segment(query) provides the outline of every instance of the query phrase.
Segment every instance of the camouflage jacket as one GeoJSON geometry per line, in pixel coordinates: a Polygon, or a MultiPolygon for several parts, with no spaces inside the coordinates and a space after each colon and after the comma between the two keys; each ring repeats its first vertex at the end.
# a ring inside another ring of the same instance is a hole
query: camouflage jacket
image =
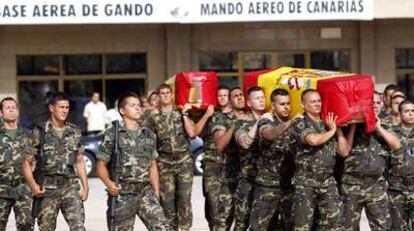
{"type": "MultiPolygon", "coordinates": [[[[164,160],[169,163],[171,155],[178,153],[185,153],[189,150],[189,146],[188,137],[184,127],[184,121],[182,116],[180,112],[175,107],[170,113],[158,112],[154,112],[149,119],[149,128],[156,134],[157,138],[157,148],[159,155],[160,161],[164,160]]],[[[174,157],[174,161],[175,160],[179,162],[190,157],[187,153],[180,157],[174,157]]]]}
{"type": "Polygon", "coordinates": [[[410,190],[414,190],[414,184],[413,186],[414,178],[414,129],[408,130],[404,129],[401,125],[397,126],[393,126],[393,130],[398,137],[402,140],[402,147],[399,149],[391,152],[390,158],[389,175],[389,188],[395,190],[402,190],[410,187],[410,190]]]}
{"type": "MultiPolygon", "coordinates": [[[[256,133],[253,143],[249,149],[244,149],[241,147],[239,147],[239,154],[240,168],[239,175],[243,177],[253,178],[254,179],[256,177],[257,173],[257,167],[256,163],[258,154],[260,150],[258,137],[256,133]]],[[[243,133],[247,133],[252,126],[256,123],[256,120],[246,121],[248,120],[240,120],[240,119],[236,121],[235,130],[236,130],[235,134],[235,138],[239,136],[243,133]]]]}
{"type": "Polygon", "coordinates": [[[3,126],[0,130],[0,197],[7,198],[16,198],[19,193],[25,188],[25,183],[22,168],[22,162],[29,135],[28,131],[24,129],[19,127],[16,132],[15,136],[10,136],[6,130],[3,126]]]}
{"type": "Polygon", "coordinates": [[[312,146],[306,143],[305,139],[307,135],[317,133],[318,135],[327,131],[325,123],[322,121],[313,121],[309,116],[305,115],[304,117],[296,120],[291,127],[292,146],[295,149],[290,151],[291,153],[296,153],[295,159],[296,165],[295,181],[306,181],[309,179],[314,178],[318,175],[325,175],[328,177],[333,174],[333,172],[336,160],[336,148],[337,146],[335,138],[333,137],[325,143],[318,146],[312,146]]]}
{"type": "Polygon", "coordinates": [[[344,166],[342,182],[349,184],[363,184],[363,180],[365,180],[369,177],[375,179],[384,179],[383,177],[385,172],[386,164],[387,159],[389,155],[386,144],[380,136],[375,132],[367,135],[364,131],[364,125],[358,124],[355,132],[353,146],[350,151],[349,155],[344,161],[344,166]]]}
{"type": "Polygon", "coordinates": [[[263,185],[275,186],[279,186],[280,183],[281,173],[285,171],[282,170],[283,163],[287,164],[284,160],[288,154],[289,134],[287,131],[280,137],[274,140],[270,141],[265,139],[262,135],[263,130],[266,128],[273,128],[278,126],[283,123],[278,117],[274,115],[272,121],[268,119],[263,119],[259,121],[258,126],[258,138],[260,142],[260,149],[261,151],[258,156],[257,162],[258,172],[256,178],[256,182],[263,185]]]}
{"type": "MultiPolygon", "coordinates": [[[[153,161],[157,158],[158,155],[156,149],[156,138],[154,133],[149,128],[141,128],[137,131],[131,131],[122,126],[119,128],[119,137],[120,161],[121,165],[118,169],[119,177],[120,182],[149,182],[150,169],[153,161]]],[[[106,131],[97,156],[97,159],[110,163],[110,167],[113,168],[115,157],[113,154],[115,133],[115,129],[113,128],[106,131]]]]}
{"type": "Polygon", "coordinates": [[[34,128],[31,134],[26,150],[26,155],[34,155],[36,158],[39,154],[40,128],[44,129],[44,138],[43,151],[44,169],[41,170],[46,175],[62,175],[68,177],[76,177],[75,169],[76,157],[79,153],[84,154],[84,148],[81,143],[82,136],[81,131],[76,125],[67,122],[61,139],[54,130],[50,121],[47,121],[34,128]]]}
{"type": "Polygon", "coordinates": [[[227,147],[222,151],[217,150],[214,140],[214,133],[217,131],[221,131],[225,132],[233,126],[235,125],[236,119],[234,112],[225,113],[219,112],[215,112],[209,121],[206,128],[204,138],[204,146],[205,154],[203,160],[205,170],[204,174],[208,175],[211,174],[215,175],[220,174],[224,174],[228,176],[232,175],[233,176],[237,174],[238,170],[238,163],[239,165],[238,154],[239,150],[234,138],[234,136],[227,147]]]}
{"type": "Polygon", "coordinates": [[[392,128],[393,127],[392,122],[392,118],[391,114],[387,111],[385,110],[381,110],[381,111],[378,116],[381,120],[381,126],[388,130],[392,128]]]}

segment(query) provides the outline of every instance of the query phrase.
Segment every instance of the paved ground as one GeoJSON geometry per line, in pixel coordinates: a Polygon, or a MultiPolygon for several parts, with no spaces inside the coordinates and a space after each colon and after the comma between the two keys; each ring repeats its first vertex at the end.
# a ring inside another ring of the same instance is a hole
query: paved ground
{"type": "MultiPolygon", "coordinates": [[[[89,231],[97,231],[106,230],[106,221],[105,217],[106,207],[106,193],[103,185],[97,178],[93,178],[89,180],[90,186],[90,193],[89,200],[85,203],[86,217],[86,229],[89,231]]],[[[194,181],[193,190],[193,198],[192,196],[194,218],[192,231],[202,231],[208,230],[207,224],[204,218],[204,199],[202,195],[201,188],[201,177],[195,177],[194,181]]],[[[57,231],[69,231],[62,215],[60,213],[58,220],[57,231]]],[[[137,217],[134,231],[141,231],[146,230],[142,223],[141,223],[137,217]]],[[[368,226],[365,217],[361,222],[361,231],[368,231],[370,230],[368,226]]],[[[7,231],[15,231],[14,224],[14,219],[12,218],[9,222],[7,227],[7,231]]]]}

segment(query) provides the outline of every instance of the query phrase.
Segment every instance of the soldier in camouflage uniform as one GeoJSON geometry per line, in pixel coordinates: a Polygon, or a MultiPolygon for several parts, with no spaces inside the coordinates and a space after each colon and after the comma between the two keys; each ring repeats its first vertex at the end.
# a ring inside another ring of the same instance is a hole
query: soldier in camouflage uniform
{"type": "Polygon", "coordinates": [[[378,113],[377,113],[382,122],[384,122],[391,119],[391,97],[393,92],[399,90],[398,86],[394,84],[388,84],[385,88],[383,94],[383,106],[380,112],[378,113]]]}
{"type": "Polygon", "coordinates": [[[389,209],[390,205],[387,193],[387,184],[384,176],[386,167],[387,160],[389,157],[389,149],[394,150],[400,148],[400,143],[397,137],[381,126],[381,121],[379,120],[376,125],[376,132],[368,134],[365,133],[363,124],[352,124],[347,134],[345,141],[347,142],[348,150],[346,156],[341,184],[341,191],[344,202],[345,230],[359,230],[359,224],[362,210],[364,207],[371,229],[372,230],[390,230],[390,218],[389,209]]]}
{"type": "Polygon", "coordinates": [[[169,224],[171,224],[174,229],[189,230],[192,224],[191,191],[192,193],[193,173],[192,158],[189,149],[189,145],[188,138],[194,138],[203,128],[207,120],[214,112],[214,106],[210,108],[200,121],[196,125],[189,117],[188,111],[191,107],[186,105],[181,113],[174,105],[172,99],[171,90],[168,85],[163,84],[158,87],[158,92],[160,100],[159,108],[152,113],[148,123],[150,127],[157,137],[157,150],[159,154],[157,161],[160,174],[160,201],[169,224]]]}
{"type": "Polygon", "coordinates": [[[235,136],[237,144],[240,146],[240,168],[239,179],[235,194],[235,226],[234,230],[238,231],[247,230],[249,225],[249,221],[253,199],[253,190],[255,178],[257,174],[257,168],[256,161],[259,151],[259,145],[257,133],[257,128],[258,122],[265,109],[265,98],[263,90],[259,87],[253,87],[248,90],[248,97],[247,104],[251,109],[251,113],[249,113],[243,118],[236,121],[236,131],[235,136]]]}
{"type": "Polygon", "coordinates": [[[329,113],[326,123],[320,119],[321,105],[321,98],[318,92],[312,89],[307,89],[302,94],[302,104],[305,110],[305,114],[303,118],[297,119],[292,126],[292,142],[295,142],[293,153],[295,153],[296,170],[293,182],[295,189],[293,200],[293,205],[294,229],[298,231],[310,230],[313,225],[315,209],[318,209],[319,218],[316,222],[321,230],[343,230],[343,225],[342,215],[343,207],[333,174],[336,158],[336,151],[340,155],[344,155],[343,148],[343,139],[338,139],[338,144],[334,137],[337,130],[335,123],[336,117],[329,113]]]}
{"type": "Polygon", "coordinates": [[[61,211],[71,231],[85,231],[84,225],[85,217],[83,203],[87,198],[89,189],[88,184],[85,164],[83,156],[84,149],[81,143],[81,131],[76,125],[66,122],[69,111],[69,99],[66,94],[58,92],[51,95],[48,105],[50,113],[50,119],[34,129],[29,140],[25,157],[23,161],[23,169],[26,180],[34,197],[42,197],[38,219],[39,231],[52,231],[56,229],[56,221],[59,211],[61,211]],[[44,167],[40,170],[44,173],[45,177],[42,187],[34,180],[31,165],[38,156],[39,150],[40,134],[44,134],[43,152],[44,167]],[[78,178],[79,176],[82,186],[82,191],[79,184],[78,178]]]}
{"type": "MultiPolygon", "coordinates": [[[[227,88],[219,88],[217,92],[220,111],[216,112],[207,125],[206,133],[204,137],[205,153],[203,160],[204,169],[203,176],[203,182],[206,193],[206,200],[208,203],[208,207],[207,211],[212,219],[209,222],[211,230],[230,230],[233,219],[234,203],[233,196],[237,182],[238,164],[238,148],[234,138],[234,129],[236,118],[236,113],[244,110],[244,99],[241,103],[236,103],[236,98],[234,93],[238,93],[240,89],[232,90],[231,107],[229,103],[229,96],[230,90],[227,88]]],[[[239,96],[243,99],[243,95],[239,96]]]]}
{"type": "Polygon", "coordinates": [[[395,133],[400,139],[403,145],[400,148],[391,153],[391,158],[389,170],[389,176],[388,180],[389,186],[388,192],[391,204],[391,217],[392,223],[391,230],[404,230],[410,231],[414,230],[414,151],[414,106],[413,102],[407,100],[402,102],[400,105],[401,124],[392,128],[395,133]]]}
{"type": "MultiPolygon", "coordinates": [[[[148,128],[139,126],[138,120],[142,113],[139,99],[137,95],[133,93],[127,92],[120,96],[118,109],[123,119],[124,125],[120,127],[119,132],[120,164],[119,171],[119,185],[115,185],[114,179],[110,179],[108,168],[116,166],[109,165],[116,159],[113,154],[115,133],[114,128],[107,130],[100,148],[100,152],[97,156],[97,174],[105,185],[109,194],[116,197],[115,229],[121,231],[133,230],[135,216],[138,215],[149,230],[172,230],[168,223],[158,199],[159,195],[159,177],[156,160],[158,154],[156,150],[156,138],[154,133],[148,128]]],[[[107,214],[107,220],[109,221],[110,208],[108,208],[107,214]]],[[[110,203],[108,199],[108,207],[110,203]]]]}
{"type": "Polygon", "coordinates": [[[398,125],[400,122],[399,114],[398,109],[399,104],[406,98],[403,92],[399,90],[394,90],[389,96],[389,109],[385,112],[380,112],[379,116],[380,120],[381,118],[382,126],[388,130],[390,130],[392,126],[398,125]]]}
{"type": "Polygon", "coordinates": [[[20,231],[29,231],[32,223],[31,214],[32,199],[29,188],[25,183],[22,168],[22,162],[24,154],[24,151],[28,141],[28,132],[18,125],[19,111],[17,103],[12,97],[6,97],[0,103],[0,116],[4,117],[5,123],[0,126],[0,231],[5,231],[8,218],[12,208],[13,208],[15,215],[16,229],[20,231]]]}
{"type": "Polygon", "coordinates": [[[270,227],[270,223],[272,218],[276,212],[280,212],[281,219],[285,224],[283,229],[292,230],[290,211],[283,211],[281,204],[282,202],[282,189],[285,194],[288,189],[284,187],[288,181],[286,173],[287,168],[293,168],[293,166],[286,166],[287,162],[285,158],[289,158],[288,148],[289,140],[289,133],[287,131],[293,121],[288,119],[290,107],[290,100],[289,93],[283,89],[275,89],[271,95],[272,107],[273,111],[263,115],[258,124],[258,136],[260,143],[261,152],[259,153],[257,161],[258,171],[255,181],[254,192],[254,197],[250,219],[250,230],[273,230],[277,227],[270,227]],[[285,183],[283,186],[281,182],[285,183]]]}

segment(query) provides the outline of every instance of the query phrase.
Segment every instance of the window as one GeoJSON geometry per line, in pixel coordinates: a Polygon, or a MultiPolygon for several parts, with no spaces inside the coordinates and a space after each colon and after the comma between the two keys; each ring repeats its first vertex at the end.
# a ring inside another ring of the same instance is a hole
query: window
{"type": "Polygon", "coordinates": [[[400,69],[414,68],[414,48],[410,48],[412,49],[396,49],[395,54],[395,60],[396,66],[399,70],[400,69]]]}
{"type": "Polygon", "coordinates": [[[20,75],[59,75],[60,73],[59,60],[59,56],[55,55],[23,55],[21,56],[17,56],[16,60],[17,64],[17,74],[20,75]]]}
{"type": "Polygon", "coordinates": [[[19,81],[19,90],[18,94],[19,98],[19,102],[21,106],[20,117],[21,122],[22,126],[28,128],[32,128],[38,124],[44,121],[48,118],[49,114],[47,107],[47,103],[48,97],[52,92],[56,92],[58,89],[58,81],[19,81]]]}
{"type": "Polygon", "coordinates": [[[300,68],[305,68],[305,56],[306,55],[302,54],[283,53],[277,55],[277,66],[286,66],[300,68]]]}
{"type": "Polygon", "coordinates": [[[65,74],[69,75],[90,74],[102,74],[102,56],[100,55],[66,55],[62,58],[64,58],[64,64],[65,74]]]}
{"type": "Polygon", "coordinates": [[[201,54],[200,52],[199,68],[200,70],[205,71],[228,72],[237,72],[238,67],[237,62],[237,53],[235,52],[202,52],[201,54]]]}
{"type": "Polygon", "coordinates": [[[219,85],[223,85],[228,87],[231,88],[239,86],[238,76],[220,76],[218,77],[219,85]]]}
{"type": "Polygon", "coordinates": [[[350,52],[348,51],[334,51],[329,50],[325,51],[311,51],[310,55],[311,57],[311,68],[316,69],[328,70],[337,71],[350,71],[350,52]]]}
{"type": "Polygon", "coordinates": [[[145,73],[146,71],[146,54],[142,53],[140,54],[107,54],[106,57],[106,73],[110,74],[129,73],[145,73]]]}
{"type": "Polygon", "coordinates": [[[86,103],[90,101],[91,94],[95,91],[101,93],[101,99],[107,105],[114,105],[114,102],[120,93],[127,90],[142,94],[146,89],[146,80],[147,62],[145,53],[120,53],[118,54],[91,54],[59,55],[22,55],[16,56],[17,78],[19,85],[19,99],[23,109],[21,114],[22,122],[25,127],[31,128],[38,123],[48,118],[49,114],[45,105],[47,94],[51,92],[62,91],[68,94],[70,98],[71,108],[69,116],[69,120],[80,126],[82,130],[86,130],[86,125],[83,116],[83,109],[86,103]]]}
{"type": "Polygon", "coordinates": [[[253,53],[245,53],[247,54],[243,55],[243,63],[244,71],[253,71],[266,69],[272,67],[271,58],[271,54],[253,53]]]}

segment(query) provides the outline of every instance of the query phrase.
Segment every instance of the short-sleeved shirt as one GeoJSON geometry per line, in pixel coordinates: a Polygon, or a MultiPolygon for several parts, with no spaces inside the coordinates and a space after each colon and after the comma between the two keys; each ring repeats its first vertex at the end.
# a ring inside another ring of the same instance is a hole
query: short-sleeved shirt
{"type": "Polygon", "coordinates": [[[323,144],[316,146],[309,145],[305,140],[308,135],[313,134],[321,134],[327,131],[325,123],[322,121],[313,121],[307,114],[302,118],[300,118],[295,121],[292,126],[292,137],[295,143],[295,150],[296,173],[295,178],[307,178],[307,175],[322,174],[331,175],[333,172],[336,160],[336,150],[337,144],[335,138],[333,137],[323,144]]]}
{"type": "Polygon", "coordinates": [[[70,177],[76,177],[74,169],[76,161],[76,156],[84,153],[84,148],[81,142],[82,137],[80,129],[75,125],[70,123],[66,123],[63,133],[61,137],[57,134],[50,121],[47,121],[34,128],[32,132],[27,146],[25,151],[26,155],[39,156],[40,131],[42,128],[44,136],[43,152],[44,168],[42,171],[47,175],[64,175],[70,177]]]}
{"type": "Polygon", "coordinates": [[[287,131],[276,139],[270,141],[266,139],[262,136],[263,132],[266,128],[275,128],[283,123],[278,117],[274,115],[273,117],[273,121],[268,119],[261,119],[258,124],[258,134],[260,142],[260,152],[257,160],[258,172],[256,178],[256,182],[263,185],[273,186],[277,186],[280,184],[281,176],[282,172],[285,172],[282,169],[285,158],[288,156],[289,146],[289,134],[287,131]]]}
{"type": "Polygon", "coordinates": [[[226,132],[230,128],[235,125],[236,119],[234,112],[225,113],[221,112],[215,112],[209,121],[206,127],[206,132],[204,138],[204,148],[205,154],[203,160],[206,175],[211,174],[222,174],[222,169],[228,171],[228,176],[232,176],[237,174],[238,170],[238,163],[239,165],[238,154],[239,150],[237,145],[233,136],[230,142],[224,150],[222,151],[217,150],[214,139],[214,133],[218,131],[226,132]]]}
{"type": "Polygon", "coordinates": [[[24,155],[25,148],[28,143],[29,131],[19,127],[15,131],[8,130],[3,127],[0,130],[0,182],[10,182],[22,180],[24,179],[22,168],[22,162],[24,155]]]}
{"type": "MultiPolygon", "coordinates": [[[[156,134],[157,138],[157,149],[159,153],[161,159],[166,158],[168,159],[168,156],[174,153],[185,153],[189,148],[189,143],[187,134],[184,127],[184,122],[182,114],[175,108],[170,112],[154,112],[149,119],[149,128],[156,134]]],[[[187,156],[183,156],[183,158],[187,158],[187,156]]]]}
{"type": "MultiPolygon", "coordinates": [[[[154,160],[159,156],[156,150],[156,138],[154,133],[149,128],[141,128],[135,131],[128,130],[122,126],[119,129],[119,142],[118,142],[120,153],[120,161],[121,167],[119,179],[125,182],[149,182],[150,169],[154,160]]],[[[115,168],[115,155],[113,154],[115,143],[115,129],[111,128],[106,131],[102,142],[100,146],[100,150],[97,156],[97,159],[110,163],[110,168],[115,168]]]]}
{"type": "Polygon", "coordinates": [[[354,177],[363,179],[367,177],[378,178],[383,178],[386,166],[386,162],[389,155],[389,151],[385,142],[376,132],[368,134],[364,132],[364,124],[358,124],[355,132],[353,144],[348,157],[344,161],[344,176],[342,182],[349,184],[357,184],[363,182],[354,182],[347,179],[346,175],[350,175],[354,177]]]}
{"type": "Polygon", "coordinates": [[[389,189],[396,190],[400,191],[405,189],[410,188],[411,191],[414,190],[414,185],[408,185],[403,179],[414,179],[414,129],[406,129],[401,126],[403,125],[393,126],[392,129],[393,131],[402,142],[402,147],[399,149],[391,152],[390,160],[389,173],[389,189]]]}
{"type": "MultiPolygon", "coordinates": [[[[240,168],[240,177],[247,177],[253,179],[257,176],[257,167],[256,163],[259,151],[260,151],[259,139],[256,133],[253,142],[249,149],[244,149],[241,147],[239,147],[240,151],[239,150],[240,168]]],[[[235,135],[236,139],[244,133],[248,133],[250,129],[256,122],[256,120],[244,120],[238,119],[236,122],[236,130],[235,135]]]]}

